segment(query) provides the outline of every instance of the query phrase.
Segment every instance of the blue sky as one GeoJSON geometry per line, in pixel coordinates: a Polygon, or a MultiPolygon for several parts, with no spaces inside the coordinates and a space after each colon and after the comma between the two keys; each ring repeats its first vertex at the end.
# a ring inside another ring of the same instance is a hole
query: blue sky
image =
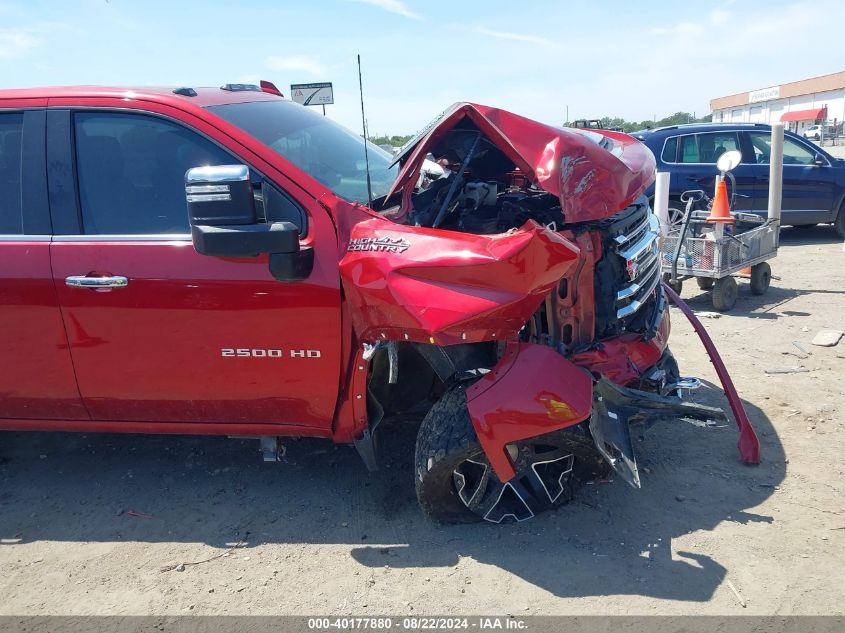
{"type": "Polygon", "coordinates": [[[632,2],[595,0],[591,2],[417,0],[235,1],[197,0],[78,0],[73,2],[0,0],[0,88],[76,84],[153,85],[212,85],[263,78],[276,82],[286,95],[292,82],[333,81],[336,105],[328,107],[328,114],[353,129],[361,130],[355,55],[362,54],[368,122],[371,133],[411,134],[453,101],[466,100],[496,105],[545,122],[559,124],[565,120],[567,104],[571,119],[609,115],[637,121],[682,110],[708,114],[710,98],[845,69],[845,3],[840,0],[785,0],[690,3],[664,0],[632,2]]]}

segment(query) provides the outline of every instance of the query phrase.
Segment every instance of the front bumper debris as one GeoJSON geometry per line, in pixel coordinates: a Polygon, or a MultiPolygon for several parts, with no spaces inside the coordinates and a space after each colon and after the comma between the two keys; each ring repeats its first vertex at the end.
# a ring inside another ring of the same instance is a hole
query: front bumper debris
{"type": "Polygon", "coordinates": [[[602,377],[595,383],[593,409],[590,419],[589,428],[598,450],[616,472],[627,482],[637,489],[641,486],[629,425],[641,425],[645,430],[656,422],[676,420],[680,418],[707,421],[726,421],[726,415],[721,409],[684,401],[679,396],[663,395],[620,386],[602,377]]]}

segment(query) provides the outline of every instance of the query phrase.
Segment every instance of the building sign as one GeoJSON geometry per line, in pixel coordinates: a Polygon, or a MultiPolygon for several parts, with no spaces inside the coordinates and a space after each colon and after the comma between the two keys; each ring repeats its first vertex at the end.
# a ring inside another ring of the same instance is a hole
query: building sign
{"type": "Polygon", "coordinates": [[[780,85],[768,88],[756,90],[749,92],[749,103],[754,103],[767,101],[780,98],[780,85]]]}
{"type": "Polygon", "coordinates": [[[321,83],[297,84],[291,84],[291,99],[295,102],[305,105],[326,105],[333,104],[333,89],[331,81],[321,83]]]}

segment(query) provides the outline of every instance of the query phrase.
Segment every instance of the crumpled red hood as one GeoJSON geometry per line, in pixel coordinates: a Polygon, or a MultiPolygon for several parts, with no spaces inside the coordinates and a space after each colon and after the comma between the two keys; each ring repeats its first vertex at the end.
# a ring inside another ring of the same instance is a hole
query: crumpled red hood
{"type": "Polygon", "coordinates": [[[612,215],[628,207],[654,180],[655,160],[650,150],[639,141],[626,134],[602,130],[588,132],[549,126],[498,108],[469,103],[457,103],[446,110],[432,126],[405,148],[398,158],[404,163],[389,195],[404,187],[408,191],[413,187],[427,152],[450,130],[467,117],[538,187],[559,197],[567,223],[601,219],[612,215]]]}

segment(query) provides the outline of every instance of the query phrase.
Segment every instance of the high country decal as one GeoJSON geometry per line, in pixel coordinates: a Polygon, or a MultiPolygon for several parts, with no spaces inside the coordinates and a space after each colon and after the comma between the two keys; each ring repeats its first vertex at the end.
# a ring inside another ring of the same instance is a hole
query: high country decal
{"type": "Polygon", "coordinates": [[[351,239],[348,246],[347,251],[351,252],[358,251],[366,251],[396,253],[402,253],[410,247],[410,243],[403,238],[396,238],[384,237],[376,238],[367,237],[351,239]]]}

